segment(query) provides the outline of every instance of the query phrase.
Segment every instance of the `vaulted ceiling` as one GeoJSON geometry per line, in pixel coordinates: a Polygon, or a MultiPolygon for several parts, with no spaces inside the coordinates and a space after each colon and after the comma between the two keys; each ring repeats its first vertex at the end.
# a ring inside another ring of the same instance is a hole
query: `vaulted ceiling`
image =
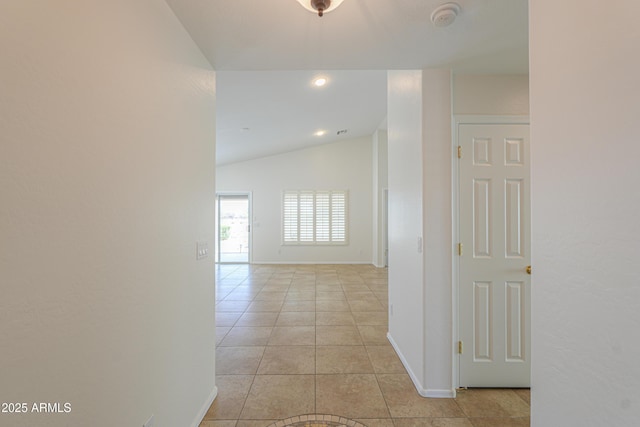
{"type": "Polygon", "coordinates": [[[528,0],[455,0],[462,8],[455,22],[449,27],[435,27],[430,20],[431,13],[446,0],[345,0],[340,7],[321,18],[306,10],[295,0],[166,0],[218,73],[217,155],[219,164],[227,163],[373,133],[386,114],[386,70],[447,67],[458,73],[528,73],[528,0]],[[323,88],[313,88],[310,81],[319,74],[329,76],[329,83],[323,88]],[[321,128],[328,132],[322,138],[313,134],[321,128]],[[348,129],[346,134],[336,135],[338,130],[348,129]]]}

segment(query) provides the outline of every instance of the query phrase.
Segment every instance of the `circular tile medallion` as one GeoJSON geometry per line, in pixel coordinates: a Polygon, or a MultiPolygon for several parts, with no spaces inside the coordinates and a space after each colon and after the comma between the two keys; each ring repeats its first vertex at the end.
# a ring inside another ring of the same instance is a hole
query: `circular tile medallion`
{"type": "Polygon", "coordinates": [[[292,417],[281,421],[277,421],[267,427],[367,427],[359,422],[335,415],[313,414],[309,414],[307,415],[303,415],[292,417]]]}

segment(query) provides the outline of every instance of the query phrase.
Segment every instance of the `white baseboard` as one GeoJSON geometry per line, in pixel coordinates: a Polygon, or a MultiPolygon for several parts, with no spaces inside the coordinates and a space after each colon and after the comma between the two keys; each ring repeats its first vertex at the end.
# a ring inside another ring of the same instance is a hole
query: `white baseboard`
{"type": "Polygon", "coordinates": [[[422,396],[430,398],[455,398],[455,390],[439,389],[426,389],[422,395],[421,393],[422,396]]]}
{"type": "Polygon", "coordinates": [[[401,361],[408,373],[410,377],[420,396],[430,398],[455,398],[455,390],[437,389],[425,389],[421,383],[418,378],[414,373],[397,345],[390,334],[391,333],[387,333],[387,337],[392,346],[398,355],[401,361]]]}
{"type": "Polygon", "coordinates": [[[193,427],[198,427],[204,418],[204,417],[215,399],[217,395],[218,391],[217,387],[214,386],[213,390],[204,403],[197,415],[194,421],[191,425],[193,427]]]}

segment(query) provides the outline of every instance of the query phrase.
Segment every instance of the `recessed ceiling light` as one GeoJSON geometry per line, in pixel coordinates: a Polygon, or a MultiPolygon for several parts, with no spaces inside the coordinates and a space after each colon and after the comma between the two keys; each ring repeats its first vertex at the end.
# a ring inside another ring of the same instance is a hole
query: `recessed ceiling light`
{"type": "Polygon", "coordinates": [[[314,85],[318,87],[322,87],[322,86],[326,85],[327,81],[328,81],[327,78],[323,77],[318,77],[320,78],[316,78],[313,82],[314,85]]]}
{"type": "Polygon", "coordinates": [[[323,136],[328,132],[325,130],[319,130],[314,133],[315,136],[323,136]]]}

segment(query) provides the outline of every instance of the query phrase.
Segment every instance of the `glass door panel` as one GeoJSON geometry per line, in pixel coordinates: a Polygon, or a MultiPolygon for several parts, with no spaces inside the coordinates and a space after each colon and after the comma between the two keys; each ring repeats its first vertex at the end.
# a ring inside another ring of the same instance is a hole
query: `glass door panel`
{"type": "Polygon", "coordinates": [[[217,261],[221,263],[249,263],[249,258],[250,235],[249,220],[250,216],[249,209],[249,195],[223,195],[221,194],[217,196],[217,243],[216,251],[217,261]]]}

